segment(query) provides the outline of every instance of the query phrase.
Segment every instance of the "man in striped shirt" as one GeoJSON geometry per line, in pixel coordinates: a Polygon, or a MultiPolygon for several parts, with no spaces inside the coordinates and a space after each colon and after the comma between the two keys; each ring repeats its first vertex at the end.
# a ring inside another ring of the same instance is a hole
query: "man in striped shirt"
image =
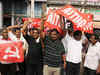
{"type": "Polygon", "coordinates": [[[59,38],[59,32],[55,29],[53,29],[51,30],[49,35],[45,37],[44,41],[45,47],[44,63],[44,75],[52,75],[50,74],[56,75],[60,75],[60,69],[61,65],[62,57],[65,52],[64,47],[60,39],[59,38]]]}

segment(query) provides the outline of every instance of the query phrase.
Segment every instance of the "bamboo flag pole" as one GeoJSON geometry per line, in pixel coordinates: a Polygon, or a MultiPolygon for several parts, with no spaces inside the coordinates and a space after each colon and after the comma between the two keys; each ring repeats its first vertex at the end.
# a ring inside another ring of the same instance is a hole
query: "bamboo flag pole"
{"type": "Polygon", "coordinates": [[[41,29],[44,30],[44,22],[46,19],[46,3],[43,3],[42,6],[42,18],[41,16],[42,22],[41,29]]]}
{"type": "MultiPolygon", "coordinates": [[[[41,19],[42,23],[41,21],[40,31],[40,33],[41,31],[40,36],[42,35],[43,37],[44,33],[43,30],[44,32],[44,25],[46,14],[46,4],[44,2],[42,5],[42,15],[41,19]]],[[[41,40],[41,44],[43,49],[42,48],[43,51],[43,55],[45,52],[44,48],[45,46],[42,38],[41,40]]]]}
{"type": "Polygon", "coordinates": [[[87,4],[87,0],[85,0],[82,5],[81,10],[80,8],[80,12],[84,13],[85,9],[85,7],[87,4]]]}
{"type": "Polygon", "coordinates": [[[32,0],[31,1],[31,18],[34,18],[34,2],[36,1],[32,0]]]}

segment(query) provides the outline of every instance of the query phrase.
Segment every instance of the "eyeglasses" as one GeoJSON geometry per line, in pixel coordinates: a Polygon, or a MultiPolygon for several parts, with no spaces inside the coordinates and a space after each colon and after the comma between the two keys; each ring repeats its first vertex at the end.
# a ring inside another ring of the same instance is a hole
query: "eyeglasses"
{"type": "Polygon", "coordinates": [[[38,32],[34,32],[33,30],[33,34],[40,34],[38,32]]]}

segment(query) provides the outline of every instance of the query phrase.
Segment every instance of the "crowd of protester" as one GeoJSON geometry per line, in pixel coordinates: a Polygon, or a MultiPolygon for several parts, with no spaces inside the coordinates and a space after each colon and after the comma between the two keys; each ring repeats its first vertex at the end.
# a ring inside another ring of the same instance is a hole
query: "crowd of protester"
{"type": "Polygon", "coordinates": [[[40,28],[32,28],[28,29],[28,24],[31,23],[27,21],[23,24],[25,25],[18,25],[10,26],[6,28],[3,29],[0,38],[2,40],[4,40],[9,41],[7,40],[17,41],[19,40],[23,42],[24,56],[24,62],[20,63],[5,63],[1,61],[0,64],[0,69],[1,75],[80,75],[81,62],[85,62],[83,64],[83,75],[95,75],[99,73],[100,71],[100,44],[98,41],[98,37],[95,33],[91,34],[90,35],[88,39],[86,35],[85,37],[85,33],[83,33],[80,31],[79,30],[75,31],[69,28],[67,28],[67,29],[62,26],[63,34],[61,35],[58,31],[57,29],[52,29],[47,33],[44,32],[42,28],[42,24],[40,28]]]}

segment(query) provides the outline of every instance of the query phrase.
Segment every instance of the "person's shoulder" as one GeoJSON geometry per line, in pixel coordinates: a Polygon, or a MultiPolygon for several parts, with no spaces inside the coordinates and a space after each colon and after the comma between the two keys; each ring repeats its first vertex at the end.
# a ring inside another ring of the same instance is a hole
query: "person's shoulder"
{"type": "Polygon", "coordinates": [[[58,39],[56,40],[59,45],[63,45],[62,40],[58,39]]]}
{"type": "Polygon", "coordinates": [[[2,39],[4,37],[0,35],[0,39],[2,39]]]}
{"type": "Polygon", "coordinates": [[[33,37],[28,34],[27,34],[25,35],[23,36],[25,37],[29,37],[29,38],[33,37]]]}
{"type": "Polygon", "coordinates": [[[96,46],[99,46],[100,48],[100,42],[98,42],[97,41],[96,46]]]}

